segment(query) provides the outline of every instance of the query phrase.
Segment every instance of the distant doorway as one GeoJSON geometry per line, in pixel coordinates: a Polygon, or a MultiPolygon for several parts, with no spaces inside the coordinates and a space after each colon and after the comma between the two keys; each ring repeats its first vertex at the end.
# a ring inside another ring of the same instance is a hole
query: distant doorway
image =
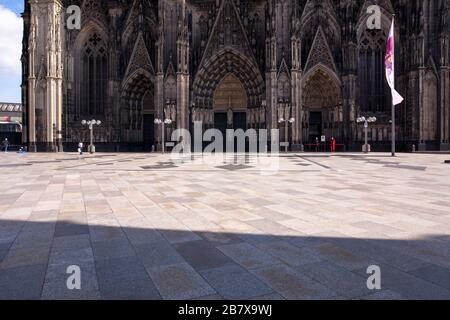
{"type": "MultiPolygon", "coordinates": [[[[233,115],[233,128],[235,131],[240,129],[244,131],[244,133],[247,129],[247,117],[246,112],[234,112],[233,115]]],[[[238,144],[238,139],[234,137],[234,152],[237,152],[238,144]]],[[[245,148],[245,152],[249,152],[249,142],[247,138],[246,137],[245,148]]]]}
{"type": "Polygon", "coordinates": [[[216,112],[214,115],[214,128],[218,130],[222,133],[222,134],[224,138],[226,134],[227,124],[227,113],[223,112],[216,112]]]}
{"type": "Polygon", "coordinates": [[[309,117],[309,143],[315,143],[317,137],[320,140],[320,139],[323,133],[323,119],[322,112],[318,111],[319,112],[310,112],[309,117]]]}
{"type": "Polygon", "coordinates": [[[152,147],[154,146],[155,142],[154,122],[155,118],[154,114],[144,114],[143,117],[143,151],[149,152],[152,151],[152,147]]]}
{"type": "Polygon", "coordinates": [[[308,110],[309,116],[305,121],[308,125],[306,130],[303,131],[303,136],[307,139],[309,144],[315,144],[317,137],[320,142],[323,135],[327,141],[333,136],[339,141],[342,137],[335,134],[340,133],[343,125],[341,91],[341,83],[336,73],[332,69],[320,63],[307,70],[303,79],[303,90],[302,97],[304,110],[308,110]]]}
{"type": "Polygon", "coordinates": [[[245,131],[247,130],[247,117],[246,112],[233,112],[233,129],[236,130],[241,129],[245,131]]]}

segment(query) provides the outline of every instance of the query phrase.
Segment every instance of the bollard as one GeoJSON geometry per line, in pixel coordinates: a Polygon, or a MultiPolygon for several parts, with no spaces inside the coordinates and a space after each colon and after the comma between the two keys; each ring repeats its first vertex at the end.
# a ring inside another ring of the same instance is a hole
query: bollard
{"type": "Polygon", "coordinates": [[[415,153],[416,151],[416,147],[414,143],[412,146],[412,153],[415,153]]]}

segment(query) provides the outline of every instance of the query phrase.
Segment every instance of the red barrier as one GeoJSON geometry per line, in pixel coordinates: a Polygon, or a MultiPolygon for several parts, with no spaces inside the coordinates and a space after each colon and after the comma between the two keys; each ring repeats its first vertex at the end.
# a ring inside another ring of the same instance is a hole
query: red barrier
{"type": "MultiPolygon", "coordinates": [[[[321,152],[332,152],[330,143],[322,143],[318,144],[304,144],[305,150],[307,149],[305,148],[311,148],[312,151],[321,152]]],[[[336,150],[339,148],[341,148],[345,150],[345,144],[336,144],[336,150]]]]}

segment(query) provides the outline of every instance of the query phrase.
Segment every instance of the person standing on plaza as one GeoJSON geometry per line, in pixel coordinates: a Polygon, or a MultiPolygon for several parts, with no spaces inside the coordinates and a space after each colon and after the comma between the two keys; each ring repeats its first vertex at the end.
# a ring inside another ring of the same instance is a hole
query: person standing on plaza
{"type": "Polygon", "coordinates": [[[315,139],[315,146],[316,152],[319,152],[319,139],[317,136],[315,139]]]}
{"type": "Polygon", "coordinates": [[[3,142],[4,148],[4,152],[6,153],[8,152],[9,142],[7,138],[5,138],[5,140],[3,142]]]}
{"type": "Polygon", "coordinates": [[[332,137],[330,143],[330,148],[332,153],[336,152],[336,141],[334,137],[332,137]]]}
{"type": "Polygon", "coordinates": [[[83,148],[84,146],[82,142],[79,142],[78,147],[78,151],[80,155],[83,155],[83,148]]]}

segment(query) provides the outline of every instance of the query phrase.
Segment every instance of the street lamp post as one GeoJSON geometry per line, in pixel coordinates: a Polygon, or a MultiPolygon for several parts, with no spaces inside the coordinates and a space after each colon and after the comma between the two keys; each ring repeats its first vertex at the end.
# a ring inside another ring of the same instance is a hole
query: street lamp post
{"type": "Polygon", "coordinates": [[[368,117],[370,118],[363,117],[359,117],[357,120],[358,123],[364,123],[364,127],[365,131],[364,130],[365,138],[364,151],[365,153],[369,153],[368,142],[368,131],[369,123],[373,123],[377,121],[377,118],[375,117],[368,117]]]}
{"type": "Polygon", "coordinates": [[[165,151],[165,125],[169,125],[173,122],[172,121],[171,119],[165,119],[164,121],[158,118],[157,117],[154,121],[155,124],[157,125],[161,125],[162,131],[162,152],[164,155],[165,151]]]}
{"type": "Polygon", "coordinates": [[[289,146],[288,129],[288,124],[291,123],[291,124],[295,123],[295,118],[286,119],[282,118],[280,118],[279,121],[280,124],[284,123],[285,125],[285,151],[287,154],[289,146]]]}
{"type": "Polygon", "coordinates": [[[89,126],[90,134],[90,144],[88,148],[88,149],[91,154],[95,153],[95,146],[93,142],[93,129],[94,125],[101,125],[101,121],[97,120],[82,120],[82,125],[87,125],[89,126]]]}

